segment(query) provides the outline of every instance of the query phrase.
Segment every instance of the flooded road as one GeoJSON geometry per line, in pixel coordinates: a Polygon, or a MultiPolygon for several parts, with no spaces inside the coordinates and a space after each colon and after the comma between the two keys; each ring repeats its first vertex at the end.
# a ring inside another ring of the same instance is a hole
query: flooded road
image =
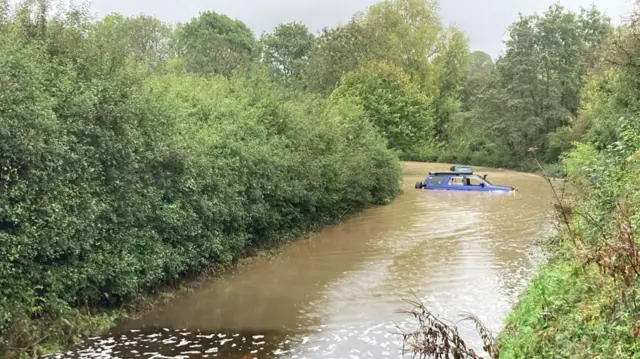
{"type": "MultiPolygon", "coordinates": [[[[528,280],[535,265],[533,241],[550,230],[550,214],[551,192],[544,180],[534,175],[480,168],[475,168],[478,174],[487,174],[491,183],[515,187],[519,191],[513,194],[417,190],[413,188],[416,181],[423,180],[428,170],[447,170],[448,165],[405,163],[404,193],[390,205],[370,209],[357,217],[318,233],[311,238],[293,243],[275,258],[261,259],[220,279],[204,283],[192,293],[178,298],[139,319],[122,323],[108,335],[92,339],[78,349],[57,358],[274,358],[369,358],[400,357],[401,344],[396,325],[412,329],[410,318],[396,311],[409,308],[403,299],[415,299],[414,293],[437,313],[451,320],[458,320],[459,312],[468,311],[475,313],[494,331],[500,330],[503,320],[528,280]]],[[[478,336],[469,324],[459,326],[461,332],[477,351],[482,352],[478,336]]]]}

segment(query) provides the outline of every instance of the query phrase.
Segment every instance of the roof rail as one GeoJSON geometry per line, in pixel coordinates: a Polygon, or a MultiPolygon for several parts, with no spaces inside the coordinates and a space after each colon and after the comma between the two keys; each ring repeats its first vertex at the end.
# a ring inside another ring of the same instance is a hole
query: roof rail
{"type": "Polygon", "coordinates": [[[473,175],[473,172],[452,171],[437,171],[435,172],[429,172],[429,175],[469,175],[473,175]]]}

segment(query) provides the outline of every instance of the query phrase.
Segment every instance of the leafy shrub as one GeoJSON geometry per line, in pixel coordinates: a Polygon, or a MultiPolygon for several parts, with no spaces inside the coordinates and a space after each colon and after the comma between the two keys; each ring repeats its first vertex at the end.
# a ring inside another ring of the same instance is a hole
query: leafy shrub
{"type": "Polygon", "coordinates": [[[373,204],[389,203],[400,191],[400,167],[396,155],[368,119],[359,103],[348,97],[324,100],[309,96],[285,97],[283,91],[269,80],[269,72],[259,67],[230,80],[220,77],[201,77],[185,73],[178,62],[171,62],[164,73],[150,74],[147,64],[133,61],[104,24],[88,24],[70,12],[70,19],[54,19],[37,36],[30,33],[40,25],[16,21],[0,30],[0,335],[0,354],[10,347],[33,351],[33,335],[16,335],[15,330],[30,330],[28,325],[16,325],[25,320],[55,320],[77,306],[116,306],[140,293],[207,267],[223,268],[255,248],[268,247],[373,204]]]}

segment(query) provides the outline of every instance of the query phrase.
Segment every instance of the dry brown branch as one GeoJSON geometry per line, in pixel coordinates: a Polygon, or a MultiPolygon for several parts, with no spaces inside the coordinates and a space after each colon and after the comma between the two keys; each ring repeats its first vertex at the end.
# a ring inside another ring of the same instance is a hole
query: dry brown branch
{"type": "Polygon", "coordinates": [[[640,152],[637,152],[628,157],[626,159],[627,162],[630,162],[640,157],[640,152]]]}
{"type": "Polygon", "coordinates": [[[615,279],[621,279],[627,287],[631,287],[640,275],[640,253],[638,249],[637,240],[631,219],[635,212],[635,208],[623,197],[618,204],[615,215],[615,227],[613,236],[610,241],[603,241],[594,249],[588,253],[585,265],[593,263],[597,264],[602,273],[609,275],[615,279]]]}
{"type": "MultiPolygon", "coordinates": [[[[565,187],[563,187],[561,195],[559,195],[551,180],[551,178],[544,168],[534,155],[534,160],[542,172],[542,176],[547,182],[552,191],[555,201],[554,208],[556,209],[556,213],[559,217],[559,222],[563,224],[566,228],[570,236],[575,239],[576,237],[570,221],[572,211],[570,207],[567,206],[564,195],[565,193],[565,187]]],[[[532,147],[529,152],[535,153],[532,147]]]]}
{"type": "MultiPolygon", "coordinates": [[[[453,323],[449,324],[438,318],[422,303],[418,301],[405,300],[413,307],[409,310],[404,310],[400,312],[410,315],[418,320],[418,328],[412,331],[407,331],[398,327],[403,338],[403,354],[411,354],[412,358],[416,358],[425,359],[429,358],[438,359],[483,359],[483,357],[476,353],[473,349],[469,348],[460,335],[457,328],[453,323]]],[[[463,314],[464,319],[474,321],[481,337],[485,345],[485,350],[492,356],[489,358],[498,359],[498,353],[494,338],[489,330],[474,316],[470,314],[463,314]]]]}
{"type": "Polygon", "coordinates": [[[494,333],[485,326],[479,318],[475,315],[471,313],[461,313],[462,320],[470,321],[474,323],[477,331],[483,343],[483,350],[489,354],[490,358],[499,358],[499,352],[494,333]]]}

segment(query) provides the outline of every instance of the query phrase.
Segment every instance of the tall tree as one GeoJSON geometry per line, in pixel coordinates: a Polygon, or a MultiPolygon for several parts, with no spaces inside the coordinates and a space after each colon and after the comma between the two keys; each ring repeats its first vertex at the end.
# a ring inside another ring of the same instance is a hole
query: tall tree
{"type": "Polygon", "coordinates": [[[419,87],[411,82],[408,75],[400,68],[386,62],[371,62],[343,76],[339,87],[332,93],[332,97],[341,97],[356,98],[364,110],[364,114],[378,129],[387,138],[389,147],[398,150],[405,155],[411,153],[420,146],[426,145],[432,134],[434,120],[432,101],[419,87]]]}
{"type": "Polygon", "coordinates": [[[370,7],[367,12],[358,14],[356,18],[366,30],[370,37],[371,48],[374,58],[390,61],[404,69],[413,81],[428,91],[433,91],[437,86],[431,62],[434,58],[438,57],[446,46],[446,30],[443,26],[438,14],[439,4],[437,0],[386,0],[370,7]]]}
{"type": "Polygon", "coordinates": [[[442,24],[438,15],[438,0],[386,0],[371,6],[367,11],[356,14],[348,24],[332,29],[325,29],[318,40],[318,45],[312,55],[309,78],[310,89],[328,93],[335,87],[341,75],[354,70],[361,64],[370,61],[386,61],[401,69],[408,74],[411,81],[417,84],[425,91],[430,94],[438,91],[440,85],[436,67],[433,63],[437,57],[443,55],[450,41],[456,41],[458,37],[448,35],[448,31],[442,24]]]}
{"type": "Polygon", "coordinates": [[[264,34],[260,40],[262,51],[262,62],[269,66],[277,79],[287,82],[294,80],[299,80],[302,72],[309,60],[309,56],[315,45],[315,37],[304,24],[297,22],[293,22],[279,25],[270,33],[264,34]]]}
{"type": "Polygon", "coordinates": [[[184,57],[188,70],[197,73],[208,73],[219,74],[229,78],[233,71],[255,60],[257,56],[257,44],[253,32],[241,21],[232,19],[225,15],[218,14],[212,11],[207,11],[185,24],[179,26],[175,32],[174,47],[177,55],[184,57]]]}
{"type": "Polygon", "coordinates": [[[524,155],[529,147],[538,147],[548,161],[552,162],[556,160],[559,153],[557,140],[551,147],[549,140],[554,132],[568,126],[577,114],[580,107],[581,90],[590,64],[587,55],[593,52],[604,42],[611,30],[609,19],[593,8],[577,13],[565,10],[560,4],[554,4],[542,15],[521,16],[519,20],[510,27],[510,36],[506,43],[507,47],[506,53],[497,63],[497,85],[503,90],[508,99],[502,102],[507,108],[508,118],[491,118],[492,125],[497,133],[510,133],[505,144],[510,147],[510,152],[524,155]]]}
{"type": "Polygon", "coordinates": [[[118,46],[125,51],[129,57],[137,61],[147,62],[151,67],[157,67],[165,63],[168,59],[170,55],[170,41],[173,31],[170,26],[151,16],[140,15],[135,17],[126,17],[116,13],[108,15],[102,20],[94,24],[94,31],[102,33],[111,36],[113,41],[119,44],[118,46]]]}
{"type": "Polygon", "coordinates": [[[355,70],[362,64],[371,61],[384,61],[402,70],[411,82],[415,84],[430,98],[435,100],[432,104],[435,108],[436,120],[433,124],[436,137],[442,141],[446,140],[446,126],[452,115],[461,109],[460,95],[464,82],[468,60],[468,40],[465,34],[455,27],[448,28],[443,25],[438,15],[439,5],[437,0],[386,0],[370,7],[367,11],[356,14],[348,24],[323,33],[313,54],[306,79],[309,84],[309,89],[327,93],[332,90],[342,74],[355,70]]]}
{"type": "Polygon", "coordinates": [[[436,57],[433,63],[435,68],[433,74],[437,82],[437,99],[435,102],[436,116],[436,120],[434,129],[436,138],[442,141],[447,141],[446,128],[453,115],[461,110],[461,93],[466,76],[469,62],[468,40],[465,34],[455,27],[451,27],[446,33],[446,41],[441,52],[436,57]]]}
{"type": "Polygon", "coordinates": [[[372,58],[371,53],[371,45],[366,30],[357,22],[353,20],[348,23],[334,28],[323,28],[320,35],[316,40],[316,45],[310,55],[309,64],[303,71],[304,83],[305,88],[310,91],[328,95],[335,89],[342,75],[355,69],[361,64],[372,58]]]}
{"type": "MultiPolygon", "coordinates": [[[[593,58],[601,60],[595,70],[591,71],[589,81],[585,87],[580,115],[573,128],[577,136],[584,135],[587,142],[594,144],[597,149],[601,150],[612,144],[621,140],[620,129],[621,119],[635,119],[640,110],[640,2],[630,17],[620,26],[616,30],[606,43],[604,51],[593,58]]],[[[636,121],[630,121],[636,131],[640,132],[640,124],[636,121]]]]}
{"type": "Polygon", "coordinates": [[[495,64],[490,55],[482,51],[475,51],[469,54],[469,67],[466,73],[466,77],[464,82],[464,86],[461,92],[461,99],[464,112],[472,111],[477,105],[479,99],[485,92],[490,83],[491,77],[495,68],[495,64]]]}

